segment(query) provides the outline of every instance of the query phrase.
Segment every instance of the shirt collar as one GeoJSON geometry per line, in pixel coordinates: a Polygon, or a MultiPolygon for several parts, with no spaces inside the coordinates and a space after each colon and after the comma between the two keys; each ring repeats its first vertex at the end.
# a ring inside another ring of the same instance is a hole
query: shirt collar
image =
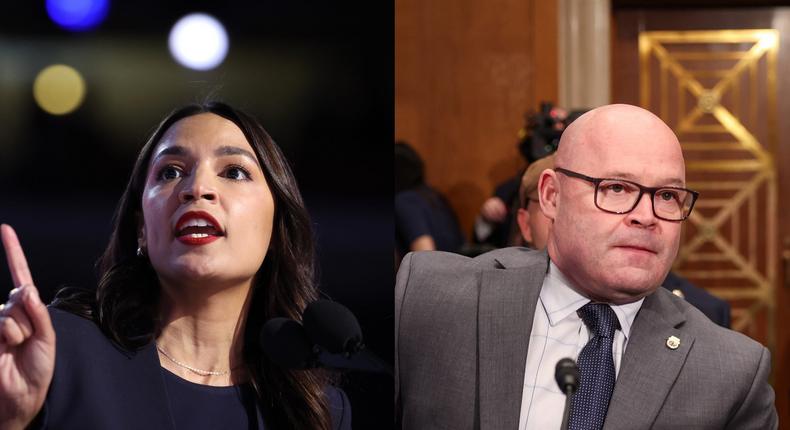
{"type": "MultiPolygon", "coordinates": [[[[582,295],[572,288],[569,281],[553,262],[550,262],[547,274],[540,292],[540,299],[549,320],[550,325],[554,326],[569,316],[577,317],[575,312],[591,300],[582,295]]],[[[618,319],[622,332],[627,340],[635,317],[642,305],[644,298],[634,302],[621,305],[610,304],[618,319]]]]}

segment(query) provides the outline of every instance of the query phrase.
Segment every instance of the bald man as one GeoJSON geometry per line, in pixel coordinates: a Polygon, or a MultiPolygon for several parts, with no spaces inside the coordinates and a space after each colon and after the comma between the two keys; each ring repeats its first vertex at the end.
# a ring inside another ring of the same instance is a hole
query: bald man
{"type": "Polygon", "coordinates": [[[685,169],[681,149],[674,132],[652,113],[632,105],[609,105],[592,110],[575,121],[562,136],[553,169],[541,171],[538,182],[540,208],[550,224],[546,252],[507,247],[472,259],[440,252],[412,253],[405,257],[398,273],[396,289],[396,405],[400,422],[404,429],[560,429],[565,399],[554,378],[555,364],[564,356],[577,360],[581,375],[578,391],[570,397],[569,425],[571,429],[646,429],[650,428],[731,429],[777,429],[773,389],[767,383],[771,362],[768,350],[746,336],[717,326],[691,305],[659,287],[678,251],[681,225],[691,211],[698,194],[685,187],[685,169]]]}
{"type": "MultiPolygon", "coordinates": [[[[554,154],[535,161],[529,165],[522,178],[519,190],[520,207],[517,212],[516,218],[519,231],[526,244],[532,249],[541,250],[545,249],[547,245],[551,220],[542,213],[539,202],[537,189],[540,176],[544,170],[554,168],[554,154]]],[[[687,280],[670,271],[662,283],[662,287],[666,288],[696,307],[715,323],[726,328],[730,328],[730,307],[727,302],[709,293],[704,289],[696,286],[687,280]]]]}

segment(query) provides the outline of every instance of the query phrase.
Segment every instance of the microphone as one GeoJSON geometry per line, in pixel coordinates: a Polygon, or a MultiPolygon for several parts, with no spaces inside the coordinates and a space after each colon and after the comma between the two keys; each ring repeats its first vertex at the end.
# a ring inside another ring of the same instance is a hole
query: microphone
{"type": "Polygon", "coordinates": [[[351,311],[339,303],[323,300],[319,300],[308,305],[303,315],[303,324],[287,318],[273,318],[265,323],[260,334],[260,346],[275,364],[289,369],[305,369],[321,367],[337,370],[355,370],[388,374],[393,375],[392,367],[372,353],[366,350],[358,321],[351,311]]]}
{"type": "Polygon", "coordinates": [[[336,354],[344,354],[347,358],[365,348],[360,327],[356,318],[351,311],[340,303],[324,300],[318,300],[309,304],[306,308],[303,315],[303,323],[309,337],[328,352],[336,354]]]}
{"type": "Polygon", "coordinates": [[[565,430],[568,428],[568,421],[571,395],[578,389],[580,378],[580,373],[575,361],[569,358],[563,358],[557,362],[555,369],[555,379],[560,389],[566,396],[565,406],[564,409],[562,423],[560,429],[565,430]]]}
{"type": "Polygon", "coordinates": [[[306,369],[315,367],[316,358],[313,348],[313,344],[309,339],[303,326],[299,322],[287,318],[280,317],[271,319],[264,324],[259,337],[260,346],[273,362],[282,367],[294,369],[306,369]]]}

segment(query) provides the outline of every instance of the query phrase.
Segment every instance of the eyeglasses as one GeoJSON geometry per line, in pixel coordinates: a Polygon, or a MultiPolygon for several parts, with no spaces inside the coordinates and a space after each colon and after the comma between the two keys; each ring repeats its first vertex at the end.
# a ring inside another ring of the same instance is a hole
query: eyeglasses
{"type": "Polygon", "coordinates": [[[655,216],[660,219],[667,221],[682,221],[688,218],[699,195],[697,191],[676,187],[646,187],[632,181],[608,178],[594,178],[562,168],[554,168],[554,171],[562,173],[570,177],[582,179],[595,185],[595,194],[594,199],[596,207],[602,211],[617,214],[624,214],[633,211],[639,203],[643,194],[647,193],[652,196],[652,209],[655,216]]]}

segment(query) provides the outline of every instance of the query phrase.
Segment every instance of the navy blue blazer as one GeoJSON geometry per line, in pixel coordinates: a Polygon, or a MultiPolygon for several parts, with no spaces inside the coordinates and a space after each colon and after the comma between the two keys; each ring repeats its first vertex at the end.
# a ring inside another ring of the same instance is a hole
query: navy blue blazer
{"type": "MultiPolygon", "coordinates": [[[[70,313],[49,307],[56,334],[56,360],[54,374],[44,407],[31,428],[76,429],[162,429],[175,430],[158,355],[153,343],[133,353],[124,350],[110,341],[92,321],[70,313]]],[[[330,386],[327,390],[334,429],[351,430],[351,411],[348,399],[342,390],[330,386]]],[[[259,430],[264,428],[264,420],[258,408],[257,418],[259,430]]]]}
{"type": "Polygon", "coordinates": [[[681,291],[685,300],[705,314],[712,321],[722,327],[730,328],[731,320],[731,308],[728,302],[714,296],[702,288],[696,286],[689,281],[670,271],[662,285],[667,289],[674,292],[676,289],[681,291]]]}

